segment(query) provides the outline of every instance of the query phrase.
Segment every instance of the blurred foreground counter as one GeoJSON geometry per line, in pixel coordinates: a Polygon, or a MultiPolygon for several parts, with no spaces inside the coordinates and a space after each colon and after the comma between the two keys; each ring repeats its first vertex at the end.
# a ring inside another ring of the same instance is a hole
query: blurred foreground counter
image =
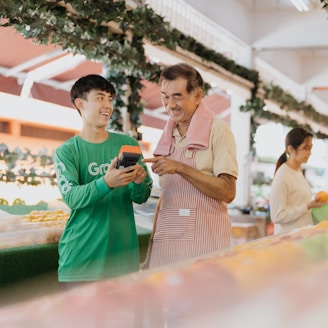
{"type": "Polygon", "coordinates": [[[234,247],[224,252],[216,253],[172,266],[167,266],[154,270],[147,270],[113,279],[92,283],[62,292],[21,303],[0,308],[0,326],[8,328],[15,327],[51,328],[64,327],[76,328],[107,327],[123,328],[130,327],[150,328],[154,327],[195,328],[215,328],[219,327],[230,328],[299,328],[328,327],[328,282],[328,222],[324,221],[316,225],[303,228],[287,234],[260,238],[234,247]]]}

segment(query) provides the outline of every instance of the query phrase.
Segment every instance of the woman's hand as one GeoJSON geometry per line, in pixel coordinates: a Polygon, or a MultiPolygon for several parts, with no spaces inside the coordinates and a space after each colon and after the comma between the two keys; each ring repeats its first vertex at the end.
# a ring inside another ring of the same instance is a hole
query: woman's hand
{"type": "Polygon", "coordinates": [[[323,206],[324,204],[328,203],[328,201],[321,201],[318,196],[314,196],[316,197],[308,203],[307,206],[308,209],[317,208],[319,208],[323,206]]]}

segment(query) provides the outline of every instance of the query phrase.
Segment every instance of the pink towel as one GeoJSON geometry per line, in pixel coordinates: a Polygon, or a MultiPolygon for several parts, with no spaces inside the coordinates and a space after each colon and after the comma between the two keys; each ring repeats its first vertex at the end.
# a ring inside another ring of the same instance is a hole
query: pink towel
{"type": "MultiPolygon", "coordinates": [[[[210,111],[206,105],[202,101],[199,106],[194,113],[187,132],[186,138],[186,142],[187,148],[207,149],[209,144],[209,139],[212,123],[214,119],[214,112],[210,111]]],[[[163,131],[162,135],[154,152],[154,156],[164,156],[168,155],[172,153],[174,149],[174,142],[173,131],[176,123],[173,120],[169,119],[163,131]]]]}

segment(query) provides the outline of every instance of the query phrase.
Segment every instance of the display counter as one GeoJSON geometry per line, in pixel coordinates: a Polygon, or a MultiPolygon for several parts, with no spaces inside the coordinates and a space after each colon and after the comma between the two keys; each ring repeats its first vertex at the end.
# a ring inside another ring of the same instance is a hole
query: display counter
{"type": "MultiPolygon", "coordinates": [[[[55,200],[49,203],[43,202],[33,205],[0,205],[0,288],[9,284],[36,277],[41,274],[56,271],[58,266],[58,242],[66,224],[69,214],[69,208],[61,201],[55,200]]],[[[136,214],[136,225],[139,243],[140,257],[140,261],[144,261],[146,254],[151,233],[152,223],[151,219],[136,214]]]]}
{"type": "Polygon", "coordinates": [[[288,234],[266,237],[236,246],[224,252],[210,254],[182,263],[139,272],[116,278],[91,283],[68,290],[0,308],[0,326],[8,328],[19,327],[49,328],[66,327],[74,328],[107,327],[123,328],[134,327],[214,328],[218,327],[231,328],[274,328],[278,327],[299,328],[328,327],[327,309],[328,305],[328,222],[322,222],[317,225],[296,230],[288,234]]]}
{"type": "Polygon", "coordinates": [[[29,278],[46,272],[55,271],[58,266],[58,244],[45,244],[43,245],[34,245],[22,247],[1,249],[0,252],[0,286],[4,286],[11,283],[29,278]]]}
{"type": "MultiPolygon", "coordinates": [[[[37,276],[37,275],[52,271],[56,271],[58,266],[58,243],[53,243],[51,244],[47,244],[33,245],[20,247],[0,249],[0,286],[37,276]]],[[[137,226],[137,230],[139,242],[140,256],[140,260],[143,261],[145,257],[151,232],[150,230],[137,226]]]]}
{"type": "MultiPolygon", "coordinates": [[[[41,202],[39,204],[30,206],[22,205],[8,206],[4,205],[1,207],[0,234],[0,286],[5,286],[10,283],[16,282],[40,275],[41,274],[57,270],[58,262],[58,242],[63,230],[69,215],[65,208],[61,209],[56,209],[63,206],[60,202],[56,202],[53,207],[52,211],[49,211],[48,204],[41,202]]],[[[260,217],[245,215],[232,216],[232,242],[233,246],[247,242],[264,236],[265,232],[265,219],[260,217]]],[[[158,200],[153,198],[151,202],[136,206],[136,211],[135,216],[140,248],[140,259],[142,263],[145,258],[151,233],[154,208],[158,200]]]]}
{"type": "Polygon", "coordinates": [[[232,239],[231,241],[233,246],[246,243],[256,239],[265,237],[267,234],[267,217],[263,216],[248,214],[237,214],[235,213],[230,215],[232,226],[232,239]]]}

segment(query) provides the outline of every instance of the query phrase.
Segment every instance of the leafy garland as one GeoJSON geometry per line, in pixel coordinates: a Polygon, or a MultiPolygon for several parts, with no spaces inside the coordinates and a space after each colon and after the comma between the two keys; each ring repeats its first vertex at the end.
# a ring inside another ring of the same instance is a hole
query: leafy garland
{"type": "MultiPolygon", "coordinates": [[[[115,86],[118,91],[118,96],[116,100],[116,108],[111,120],[111,125],[114,129],[122,131],[123,125],[120,109],[126,107],[129,114],[133,133],[137,134],[137,129],[141,124],[140,113],[145,109],[140,97],[141,80],[145,79],[157,83],[161,69],[157,64],[151,62],[146,58],[143,47],[145,39],[155,45],[164,46],[171,50],[175,50],[179,47],[197,55],[205,61],[212,62],[232,73],[252,82],[251,97],[239,110],[251,112],[252,136],[258,124],[258,118],[264,118],[291,126],[300,125],[288,116],[282,117],[263,110],[265,99],[272,100],[285,110],[298,111],[308,117],[315,122],[322,124],[328,120],[327,116],[318,114],[312,106],[303,102],[299,102],[279,87],[262,85],[257,71],[246,68],[227,58],[223,55],[205,47],[194,39],[171,27],[169,23],[141,1],[135,1],[139,4],[134,8],[127,8],[124,0],[98,0],[97,2],[89,0],[76,0],[72,2],[56,0],[23,0],[18,3],[14,0],[7,0],[0,3],[0,18],[8,19],[1,26],[12,26],[25,37],[41,44],[46,44],[50,43],[59,45],[75,54],[83,54],[89,59],[101,61],[107,69],[107,77],[115,86]],[[264,96],[257,95],[261,85],[265,92],[264,96]],[[124,99],[127,90],[129,90],[128,99],[124,99]]],[[[328,0],[321,0],[323,8],[327,9],[328,0]]],[[[317,137],[325,138],[328,136],[317,131],[317,137]]]]}
{"type": "Polygon", "coordinates": [[[321,2],[323,5],[323,7],[322,8],[328,11],[328,0],[321,0],[321,2]]]}
{"type": "Polygon", "coordinates": [[[3,142],[0,146],[0,161],[1,165],[0,174],[0,182],[22,184],[26,184],[36,186],[43,183],[44,179],[48,179],[51,185],[56,185],[54,168],[53,155],[49,153],[47,149],[42,150],[37,153],[33,153],[28,149],[23,150],[17,147],[11,151],[3,142]]]}
{"type": "Polygon", "coordinates": [[[251,112],[251,133],[250,146],[253,147],[255,143],[255,135],[257,128],[261,123],[257,123],[263,119],[273,122],[280,123],[286,126],[293,127],[302,127],[307,130],[312,132],[318,139],[324,139],[328,137],[327,134],[318,131],[314,131],[312,127],[308,124],[301,124],[296,120],[291,118],[288,113],[292,112],[299,113],[307,117],[311,121],[319,123],[324,126],[328,126],[328,116],[318,113],[312,105],[302,101],[300,102],[295,99],[291,94],[286,92],[281,88],[273,84],[263,84],[262,87],[264,93],[263,97],[254,97],[246,101],[246,103],[240,107],[241,112],[251,112]],[[284,110],[285,114],[284,116],[276,114],[264,109],[266,106],[265,100],[269,100],[279,105],[280,109],[284,110]]]}

